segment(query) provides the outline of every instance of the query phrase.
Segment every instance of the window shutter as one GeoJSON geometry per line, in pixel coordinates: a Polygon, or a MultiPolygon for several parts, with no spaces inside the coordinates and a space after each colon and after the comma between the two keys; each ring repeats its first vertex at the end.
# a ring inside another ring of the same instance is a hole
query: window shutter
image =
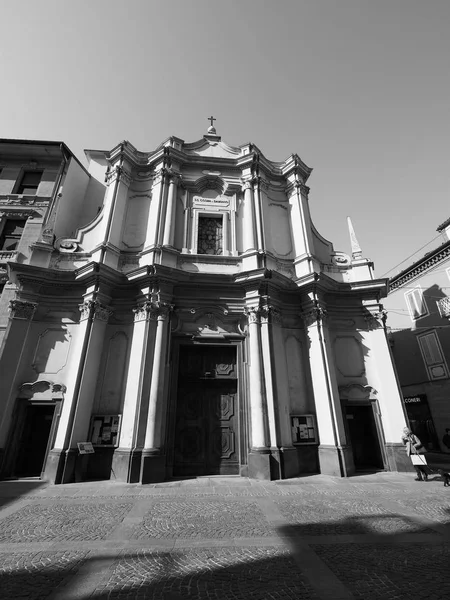
{"type": "Polygon", "coordinates": [[[444,362],[435,333],[431,333],[422,336],[418,338],[420,344],[422,348],[423,354],[427,365],[432,365],[444,362]]]}

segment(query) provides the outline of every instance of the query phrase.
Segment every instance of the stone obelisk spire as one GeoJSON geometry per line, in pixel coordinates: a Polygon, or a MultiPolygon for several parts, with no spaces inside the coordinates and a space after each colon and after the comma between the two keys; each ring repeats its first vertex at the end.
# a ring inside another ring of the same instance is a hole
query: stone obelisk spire
{"type": "Polygon", "coordinates": [[[351,218],[347,216],[347,220],[350,238],[351,243],[352,255],[352,259],[357,260],[362,258],[362,251],[356,236],[352,223],[351,218]]]}

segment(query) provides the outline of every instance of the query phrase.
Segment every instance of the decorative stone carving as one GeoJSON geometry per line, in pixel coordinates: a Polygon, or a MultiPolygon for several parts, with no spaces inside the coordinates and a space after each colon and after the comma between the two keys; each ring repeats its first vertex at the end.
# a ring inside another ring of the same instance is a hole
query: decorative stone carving
{"type": "Polygon", "coordinates": [[[249,324],[255,323],[259,323],[260,321],[261,307],[257,306],[253,307],[245,307],[244,309],[244,313],[246,316],[248,320],[249,324]]]}
{"type": "Polygon", "coordinates": [[[114,169],[110,169],[106,174],[105,179],[107,185],[110,185],[113,181],[118,180],[128,186],[132,183],[132,174],[121,166],[117,165],[114,169]]]}
{"type": "Polygon", "coordinates": [[[12,319],[31,320],[34,314],[37,307],[37,303],[23,301],[17,300],[10,300],[9,307],[10,315],[12,319]]]}
{"type": "Polygon", "coordinates": [[[80,321],[87,319],[87,318],[96,319],[107,322],[113,311],[98,301],[90,299],[86,301],[79,305],[79,309],[81,314],[80,321]]]}
{"type": "Polygon", "coordinates": [[[66,387],[64,384],[58,383],[48,380],[38,380],[40,381],[26,383],[22,384],[19,389],[22,396],[29,398],[42,396],[42,399],[53,399],[62,398],[64,393],[66,393],[66,387]]]}
{"type": "Polygon", "coordinates": [[[282,320],[281,319],[281,315],[280,311],[273,306],[268,304],[264,304],[266,305],[261,306],[261,323],[269,323],[275,325],[281,325],[282,320]]]}
{"type": "Polygon", "coordinates": [[[386,310],[383,309],[373,313],[369,311],[363,316],[367,324],[368,329],[377,329],[382,327],[386,330],[386,326],[387,318],[388,314],[386,310]]]}
{"type": "Polygon", "coordinates": [[[174,308],[174,306],[168,303],[157,301],[156,302],[146,301],[141,305],[134,309],[133,308],[134,318],[135,322],[146,320],[165,320],[170,313],[174,308]]]}
{"type": "Polygon", "coordinates": [[[327,316],[327,311],[322,307],[319,304],[314,307],[302,313],[301,317],[306,327],[310,326],[319,321],[323,321],[327,316]]]}

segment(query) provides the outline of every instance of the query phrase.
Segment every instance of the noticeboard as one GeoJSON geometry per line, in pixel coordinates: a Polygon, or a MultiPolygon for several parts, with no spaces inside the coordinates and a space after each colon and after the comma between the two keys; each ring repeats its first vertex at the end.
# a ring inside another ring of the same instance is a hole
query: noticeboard
{"type": "Polygon", "coordinates": [[[319,444],[319,443],[315,419],[315,415],[291,415],[291,423],[292,439],[293,445],[319,444]]]}
{"type": "Polygon", "coordinates": [[[90,433],[89,438],[93,446],[108,447],[117,447],[118,445],[121,419],[121,415],[93,415],[91,420],[90,433]]]}

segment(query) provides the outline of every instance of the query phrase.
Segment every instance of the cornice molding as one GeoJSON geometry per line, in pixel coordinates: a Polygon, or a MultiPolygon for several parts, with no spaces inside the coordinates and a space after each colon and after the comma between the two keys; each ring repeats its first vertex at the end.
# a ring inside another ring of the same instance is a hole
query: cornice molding
{"type": "Polygon", "coordinates": [[[406,270],[389,280],[389,290],[392,291],[401,287],[411,280],[418,276],[424,272],[442,262],[450,257],[450,241],[443,246],[431,252],[406,270]]]}

